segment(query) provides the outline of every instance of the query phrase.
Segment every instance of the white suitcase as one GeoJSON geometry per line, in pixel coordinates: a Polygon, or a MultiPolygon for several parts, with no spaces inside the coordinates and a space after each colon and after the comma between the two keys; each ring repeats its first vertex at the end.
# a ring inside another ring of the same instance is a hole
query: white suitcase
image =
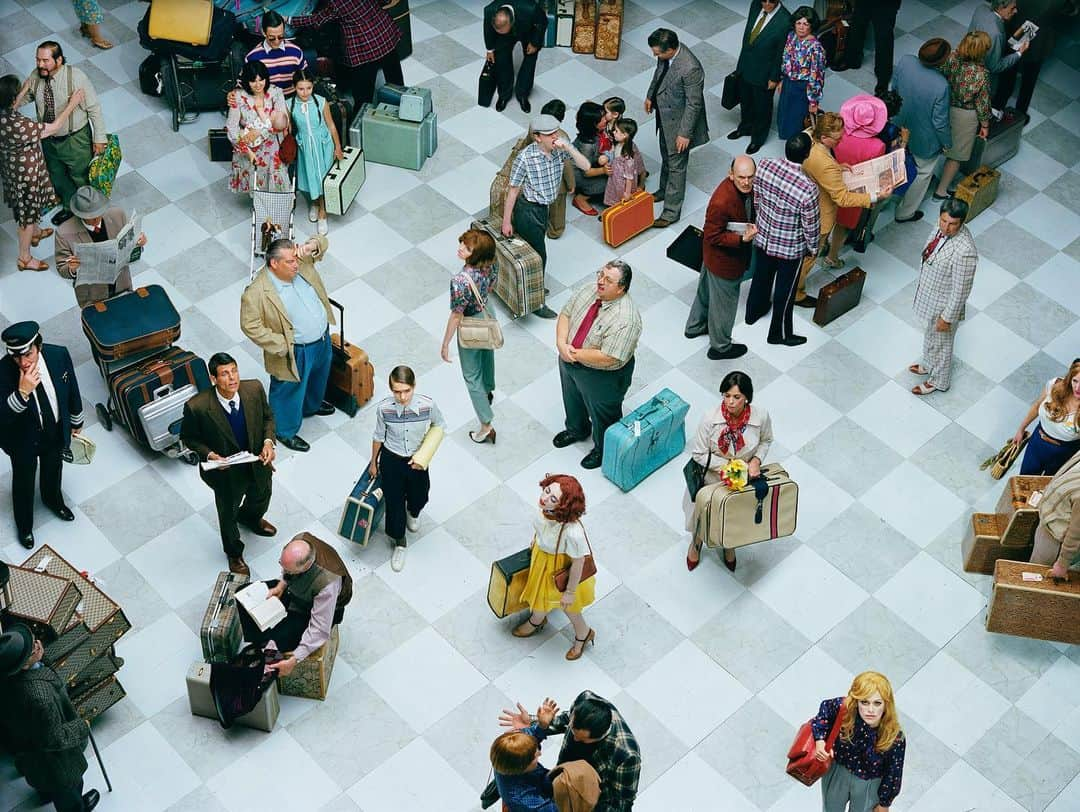
{"type": "Polygon", "coordinates": [[[342,215],[347,211],[366,179],[364,154],[361,149],[347,146],[344,150],[344,160],[335,162],[323,182],[324,199],[327,212],[336,215],[342,215]]]}
{"type": "Polygon", "coordinates": [[[142,426],[150,448],[156,451],[162,451],[178,442],[181,422],[185,403],[196,395],[198,391],[195,385],[189,384],[175,389],[170,385],[163,386],[154,391],[154,399],[137,409],[138,418],[142,426]]]}
{"type": "Polygon", "coordinates": [[[558,0],[556,7],[556,46],[565,47],[572,47],[572,39],[574,15],[574,5],[573,0],[558,0]]]}
{"type": "MultiPolygon", "coordinates": [[[[190,711],[192,715],[218,720],[210,685],[211,664],[196,662],[190,668],[186,679],[190,711]]],[[[280,700],[276,681],[274,681],[263,695],[253,710],[235,720],[234,724],[269,732],[273,730],[280,711],[280,700]]]]}

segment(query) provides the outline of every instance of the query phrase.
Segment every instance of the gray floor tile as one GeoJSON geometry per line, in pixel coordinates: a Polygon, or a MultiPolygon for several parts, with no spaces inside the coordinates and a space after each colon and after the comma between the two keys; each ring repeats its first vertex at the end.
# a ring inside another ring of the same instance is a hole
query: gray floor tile
{"type": "Polygon", "coordinates": [[[1056,253],[1053,248],[1023,229],[1007,221],[1002,221],[980,236],[978,243],[979,253],[1021,278],[1042,265],[1056,253]]]}
{"type": "Polygon", "coordinates": [[[683,639],[678,631],[636,595],[626,587],[619,587],[594,606],[585,611],[586,622],[597,631],[598,644],[590,648],[589,658],[621,685],[628,685],[674,648],[683,639]]]}
{"type": "Polygon", "coordinates": [[[1080,755],[1055,736],[1051,735],[1042,741],[1014,772],[1000,782],[1003,790],[1027,809],[1042,810],[1052,801],[1080,770],[1080,755]]]}
{"type": "Polygon", "coordinates": [[[984,616],[980,614],[961,630],[946,647],[946,651],[1004,697],[1014,702],[1019,700],[1060,657],[1060,652],[1051,644],[1044,641],[997,634],[989,634],[985,632],[984,616]]]}
{"type": "Polygon", "coordinates": [[[830,341],[790,369],[787,374],[827,403],[840,411],[845,412],[874,392],[885,382],[885,376],[839,342],[830,341]]]}
{"type": "Polygon", "coordinates": [[[874,592],[888,580],[892,573],[900,569],[918,553],[918,547],[876,515],[859,503],[855,503],[806,543],[846,575],[869,592],[874,592]]]}
{"type": "Polygon", "coordinates": [[[1080,151],[1080,137],[1066,129],[1053,120],[1047,120],[1035,127],[1025,129],[1024,139],[1052,158],[1066,166],[1072,165],[1080,151]]]}
{"type": "Polygon", "coordinates": [[[865,670],[877,670],[888,675],[894,689],[898,689],[934,655],[935,651],[933,644],[875,599],[871,597],[828,633],[820,643],[821,648],[849,671],[859,673],[865,670]]]}
{"type": "Polygon", "coordinates": [[[996,451],[955,423],[944,429],[913,456],[912,462],[955,494],[969,502],[974,502],[993,485],[993,480],[970,461],[985,459],[996,451]]]}
{"type": "Polygon", "coordinates": [[[798,450],[799,456],[809,462],[830,479],[856,497],[861,495],[901,462],[898,454],[860,426],[844,416],[819,436],[798,450]],[[858,459],[859,465],[851,464],[858,459]]]}
{"type": "Polygon", "coordinates": [[[984,311],[998,322],[1024,338],[1038,345],[1047,343],[1055,338],[1077,319],[1076,314],[1027,285],[1022,283],[1015,286],[988,307],[984,311]],[[1039,318],[1031,319],[1031,313],[1039,313],[1039,318]]]}
{"type": "Polygon", "coordinates": [[[132,475],[81,504],[80,508],[122,554],[126,555],[176,525],[190,514],[190,508],[180,495],[151,468],[132,475]],[[140,505],[137,511],[130,510],[130,505],[140,505]]]}
{"type": "Polygon", "coordinates": [[[376,209],[374,214],[400,234],[413,242],[421,242],[449,227],[469,215],[443,196],[429,187],[421,186],[406,193],[390,203],[376,209]]]}

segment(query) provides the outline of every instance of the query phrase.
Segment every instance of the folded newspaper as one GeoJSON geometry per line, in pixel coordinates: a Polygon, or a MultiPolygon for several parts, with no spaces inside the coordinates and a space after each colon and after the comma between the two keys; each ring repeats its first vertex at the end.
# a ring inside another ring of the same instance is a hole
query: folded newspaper
{"type": "Polygon", "coordinates": [[[849,170],[845,170],[842,175],[843,183],[849,191],[871,195],[878,194],[885,186],[895,188],[907,182],[904,147],[884,155],[855,165],[849,170]]]}
{"type": "Polygon", "coordinates": [[[1024,44],[1029,43],[1037,34],[1039,27],[1036,23],[1029,20],[1024,22],[1019,31],[1019,35],[1011,37],[1007,42],[1014,51],[1018,51],[1024,44]]]}
{"type": "Polygon", "coordinates": [[[269,595],[269,590],[265,582],[256,581],[235,593],[236,600],[241,604],[258,627],[260,631],[265,631],[286,618],[287,612],[284,605],[278,598],[269,595]]]}
{"type": "Polygon", "coordinates": [[[97,284],[112,285],[123,270],[130,265],[141,228],[141,217],[134,212],[131,219],[114,238],[97,243],[78,243],[73,246],[74,255],[79,259],[75,282],[75,286],[97,284]]]}
{"type": "Polygon", "coordinates": [[[201,470],[209,471],[227,467],[232,465],[253,463],[259,460],[259,457],[247,451],[241,451],[222,459],[216,460],[208,460],[200,463],[201,470]]]}

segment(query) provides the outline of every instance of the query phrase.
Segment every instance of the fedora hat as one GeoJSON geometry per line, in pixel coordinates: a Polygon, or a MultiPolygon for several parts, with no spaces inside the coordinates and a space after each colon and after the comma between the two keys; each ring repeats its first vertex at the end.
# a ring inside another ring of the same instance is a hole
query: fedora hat
{"type": "Polygon", "coordinates": [[[881,131],[888,119],[887,109],[885,103],[877,97],[867,94],[859,94],[848,99],[842,104],[839,113],[843,120],[845,134],[863,138],[876,136],[881,131]]]}
{"type": "Polygon", "coordinates": [[[9,632],[0,635],[0,675],[5,676],[13,675],[20,671],[32,653],[34,640],[32,633],[26,626],[19,624],[11,625],[9,632]]]}
{"type": "Polygon", "coordinates": [[[948,41],[939,37],[928,39],[921,47],[918,52],[918,58],[921,63],[928,67],[935,68],[942,64],[947,58],[951,51],[951,46],[948,41]]]}
{"type": "Polygon", "coordinates": [[[93,219],[102,216],[109,207],[109,198],[92,186],[80,186],[69,201],[69,210],[77,217],[83,220],[93,219]]]}

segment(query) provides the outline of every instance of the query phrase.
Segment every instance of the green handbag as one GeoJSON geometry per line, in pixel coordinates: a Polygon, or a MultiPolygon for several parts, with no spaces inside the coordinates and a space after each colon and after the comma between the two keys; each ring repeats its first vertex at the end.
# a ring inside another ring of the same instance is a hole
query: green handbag
{"type": "Polygon", "coordinates": [[[108,134],[106,146],[103,152],[95,156],[89,165],[88,178],[89,185],[97,189],[106,196],[110,196],[122,159],[122,154],[117,134],[108,134]]]}

